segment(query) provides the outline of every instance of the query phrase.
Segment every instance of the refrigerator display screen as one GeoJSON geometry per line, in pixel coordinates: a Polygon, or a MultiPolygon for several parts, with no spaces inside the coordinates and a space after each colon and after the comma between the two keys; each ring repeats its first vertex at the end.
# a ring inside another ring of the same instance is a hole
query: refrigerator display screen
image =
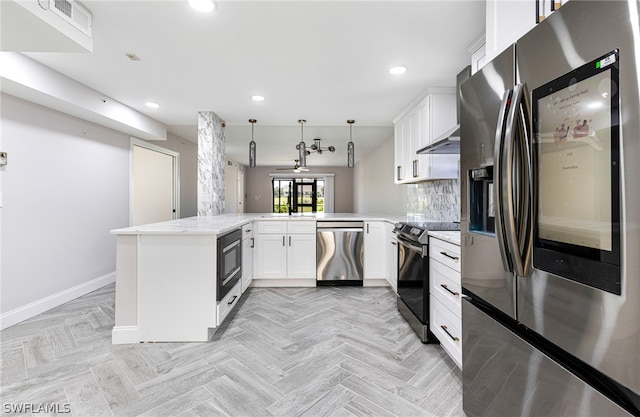
{"type": "MultiPolygon", "coordinates": [[[[613,51],[533,91],[533,117],[534,135],[537,147],[537,196],[536,247],[547,251],[534,252],[534,266],[562,276],[578,275],[576,268],[585,264],[584,259],[599,263],[619,265],[619,189],[618,64],[618,52],[613,51]],[[573,271],[564,272],[570,266],[573,271]],[[553,264],[566,264],[558,267],[553,264]]],[[[599,288],[616,291],[609,284],[585,282],[599,288]]]]}

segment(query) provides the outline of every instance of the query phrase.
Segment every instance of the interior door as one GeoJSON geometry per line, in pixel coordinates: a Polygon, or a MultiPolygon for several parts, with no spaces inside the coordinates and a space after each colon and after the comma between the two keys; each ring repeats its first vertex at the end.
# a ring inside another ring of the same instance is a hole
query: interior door
{"type": "Polygon", "coordinates": [[[317,211],[317,187],[315,181],[310,181],[308,182],[296,182],[293,186],[293,195],[292,199],[293,205],[293,212],[301,213],[304,212],[313,212],[317,211]]]}
{"type": "Polygon", "coordinates": [[[132,146],[132,184],[131,221],[132,226],[171,220],[178,217],[177,202],[177,160],[178,154],[152,145],[137,141],[132,146]]]}

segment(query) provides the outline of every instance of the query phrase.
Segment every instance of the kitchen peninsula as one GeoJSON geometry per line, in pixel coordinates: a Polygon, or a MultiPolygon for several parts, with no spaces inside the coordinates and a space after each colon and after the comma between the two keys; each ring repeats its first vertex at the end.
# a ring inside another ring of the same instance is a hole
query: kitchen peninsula
{"type": "MultiPolygon", "coordinates": [[[[227,214],[215,216],[201,216],[112,230],[112,234],[117,235],[116,296],[115,326],[112,335],[113,344],[148,342],[185,341],[207,342],[243,293],[243,282],[238,282],[225,297],[217,301],[217,238],[234,230],[242,229],[243,233],[254,238],[253,234],[261,223],[264,227],[286,225],[291,230],[304,229],[308,239],[313,234],[314,247],[308,251],[314,265],[306,265],[315,271],[315,220],[361,220],[382,233],[377,240],[381,245],[386,244],[385,233],[390,233],[395,222],[408,220],[405,216],[392,216],[350,213],[340,214],[326,213],[285,215],[287,214],[227,214]]],[[[312,287],[316,285],[315,274],[301,278],[295,276],[256,280],[251,285],[281,287],[285,286],[312,287]]],[[[384,271],[377,271],[369,277],[365,274],[364,286],[387,285],[384,271]]],[[[375,253],[377,259],[386,256],[382,245],[380,251],[375,253]]],[[[255,255],[247,267],[250,271],[257,261],[255,255]]]]}

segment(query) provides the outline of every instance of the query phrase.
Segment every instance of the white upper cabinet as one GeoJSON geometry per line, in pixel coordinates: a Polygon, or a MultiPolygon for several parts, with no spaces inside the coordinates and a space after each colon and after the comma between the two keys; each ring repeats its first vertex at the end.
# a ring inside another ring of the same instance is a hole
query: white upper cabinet
{"type": "Polygon", "coordinates": [[[409,117],[405,117],[396,123],[394,131],[395,137],[394,148],[395,154],[395,169],[394,176],[396,183],[405,181],[411,175],[411,157],[410,153],[411,143],[411,128],[410,123],[411,121],[409,117]]]}
{"type": "Polygon", "coordinates": [[[456,101],[455,94],[451,88],[451,92],[445,92],[431,93],[396,121],[395,128],[395,153],[396,169],[394,175],[395,183],[408,183],[436,179],[457,178],[459,155],[418,155],[417,151],[428,145],[456,124],[456,101]]]}
{"type": "Polygon", "coordinates": [[[516,41],[534,27],[537,23],[553,13],[553,9],[557,9],[568,0],[549,0],[536,2],[536,0],[486,0],[486,62],[490,61],[501,52],[516,41]]]}

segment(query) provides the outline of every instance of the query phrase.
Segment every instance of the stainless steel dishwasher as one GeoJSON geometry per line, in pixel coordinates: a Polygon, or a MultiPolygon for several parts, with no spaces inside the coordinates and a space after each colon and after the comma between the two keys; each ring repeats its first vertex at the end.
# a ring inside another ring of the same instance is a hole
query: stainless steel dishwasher
{"type": "Polygon", "coordinates": [[[364,221],[317,221],[317,286],[328,285],[348,285],[363,286],[363,251],[364,221]]]}

